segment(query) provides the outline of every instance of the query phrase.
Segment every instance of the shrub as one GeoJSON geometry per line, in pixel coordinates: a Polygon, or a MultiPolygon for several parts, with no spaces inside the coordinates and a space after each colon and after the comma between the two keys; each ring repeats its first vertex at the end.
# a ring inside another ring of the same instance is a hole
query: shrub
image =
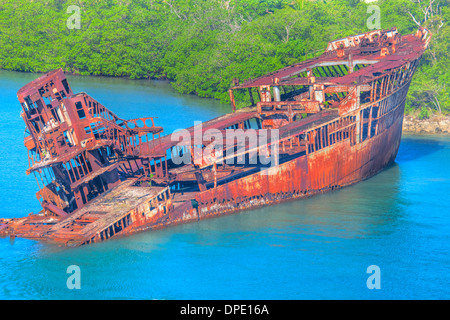
{"type": "Polygon", "coordinates": [[[421,107],[420,112],[417,119],[422,120],[430,118],[431,114],[431,112],[429,108],[425,107],[421,107]]]}

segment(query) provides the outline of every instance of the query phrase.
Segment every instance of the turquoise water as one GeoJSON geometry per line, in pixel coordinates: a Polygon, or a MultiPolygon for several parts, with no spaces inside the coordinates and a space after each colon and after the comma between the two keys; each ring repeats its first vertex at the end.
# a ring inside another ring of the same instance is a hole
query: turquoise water
{"type": "MultiPolygon", "coordinates": [[[[240,213],[233,215],[136,235],[81,248],[67,249],[45,245],[31,240],[0,238],[0,299],[446,299],[450,298],[450,205],[448,201],[450,188],[450,169],[446,160],[450,158],[450,137],[404,135],[396,163],[374,177],[350,187],[312,198],[240,213]],[[69,276],[66,272],[69,265],[79,265],[81,272],[81,289],[68,290],[66,283],[69,276]],[[380,289],[368,290],[366,283],[370,264],[380,267],[380,289]]],[[[206,120],[229,111],[229,107],[214,101],[176,94],[166,82],[134,81],[104,78],[70,77],[69,82],[75,92],[85,91],[123,118],[158,116],[157,123],[163,125],[167,134],[179,128],[193,125],[193,120],[206,120]]],[[[20,107],[16,98],[17,90],[37,75],[0,71],[0,138],[0,188],[3,192],[0,202],[0,217],[20,217],[40,209],[34,194],[37,190],[33,176],[26,176],[27,158],[23,142],[24,125],[19,115],[20,107]]]]}

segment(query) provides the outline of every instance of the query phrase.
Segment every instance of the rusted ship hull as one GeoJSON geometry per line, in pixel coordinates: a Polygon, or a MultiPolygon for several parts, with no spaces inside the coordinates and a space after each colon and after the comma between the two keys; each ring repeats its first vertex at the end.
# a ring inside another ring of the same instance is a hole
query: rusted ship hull
{"type": "MultiPolygon", "coordinates": [[[[199,204],[197,212],[190,203],[177,209],[166,219],[157,219],[151,222],[143,220],[135,226],[127,230],[124,234],[130,234],[149,229],[163,228],[171,225],[221,216],[241,211],[307,197],[334,190],[351,185],[374,176],[395,160],[400,144],[405,101],[406,87],[402,92],[396,93],[400,98],[401,102],[392,109],[394,119],[392,124],[382,123],[387,129],[376,136],[352,147],[349,139],[344,140],[322,151],[300,157],[282,164],[272,169],[277,173],[270,174],[259,172],[226,184],[221,187],[207,190],[197,194],[196,198],[199,204]]],[[[139,220],[140,213],[136,212],[135,219],[139,220]]]]}
{"type": "Polygon", "coordinates": [[[18,96],[23,108],[22,114],[29,134],[25,139],[31,167],[27,172],[35,175],[40,189],[37,196],[43,208],[42,212],[18,219],[0,219],[0,235],[33,239],[69,246],[86,245],[146,230],[215,217],[253,208],[306,197],[348,186],[375,175],[395,160],[401,140],[403,115],[407,91],[421,55],[428,45],[431,36],[428,30],[421,28],[415,34],[401,37],[395,30],[379,30],[330,42],[326,51],[322,56],[276,71],[268,75],[241,83],[237,79],[230,91],[233,112],[190,128],[180,134],[161,136],[162,128],[155,125],[152,117],[124,121],[86,94],[73,94],[62,71],[56,70],[39,78],[19,90],[18,96]],[[234,92],[248,92],[252,106],[236,110],[234,92]],[[220,138],[232,135],[226,142],[220,138]]]}

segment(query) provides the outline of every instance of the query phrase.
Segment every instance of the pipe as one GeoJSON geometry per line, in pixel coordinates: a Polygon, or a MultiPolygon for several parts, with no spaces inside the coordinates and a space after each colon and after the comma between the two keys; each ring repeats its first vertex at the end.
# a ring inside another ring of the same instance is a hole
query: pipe
{"type": "Polygon", "coordinates": [[[273,88],[274,96],[274,101],[278,102],[281,101],[280,92],[280,90],[278,86],[274,86],[273,88]]]}

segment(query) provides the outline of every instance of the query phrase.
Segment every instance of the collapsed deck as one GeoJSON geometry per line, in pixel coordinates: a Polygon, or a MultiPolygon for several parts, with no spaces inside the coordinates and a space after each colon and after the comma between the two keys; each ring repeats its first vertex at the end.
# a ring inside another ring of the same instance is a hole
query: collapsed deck
{"type": "Polygon", "coordinates": [[[210,217],[335,189],[364,179],[379,171],[395,158],[400,140],[405,96],[420,57],[430,41],[429,31],[422,28],[413,35],[400,36],[395,29],[375,31],[330,42],[324,54],[316,58],[279,70],[268,75],[241,83],[236,79],[230,93],[233,112],[169,135],[163,135],[163,130],[151,117],[128,120],[123,120],[85,93],[74,94],[61,69],[46,74],[20,89],[18,95],[27,132],[24,143],[28,151],[30,165],[27,174],[35,174],[39,187],[37,197],[43,207],[41,212],[17,219],[0,219],[0,234],[41,240],[68,246],[79,246],[141,231],[210,217]],[[247,92],[251,106],[236,110],[235,92],[247,92]]]}

